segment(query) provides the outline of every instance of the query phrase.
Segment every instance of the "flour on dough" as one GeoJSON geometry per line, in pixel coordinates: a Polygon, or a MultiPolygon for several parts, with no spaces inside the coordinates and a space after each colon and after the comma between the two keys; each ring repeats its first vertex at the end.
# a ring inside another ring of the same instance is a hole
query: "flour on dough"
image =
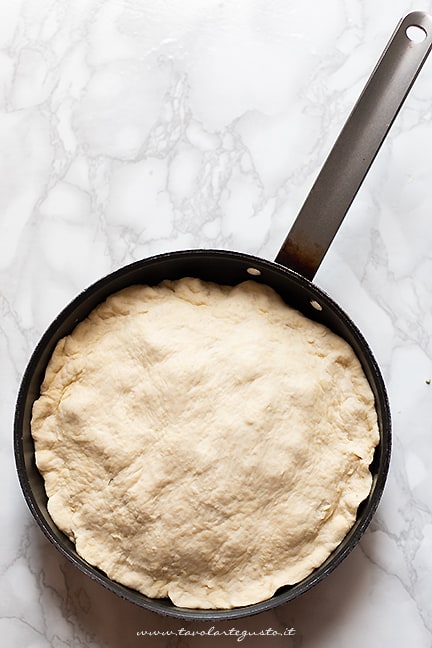
{"type": "Polygon", "coordinates": [[[75,543],[78,554],[112,579],[152,597],[169,597],[175,605],[193,608],[230,608],[269,599],[279,587],[300,581],[323,562],[353,526],[359,504],[369,494],[372,480],[369,468],[379,438],[373,394],[351,346],[327,329],[287,306],[273,290],[250,280],[232,288],[185,277],[153,287],[135,285],[110,296],[65,338],[60,340],[48,365],[40,396],[33,408],[32,427],[38,467],[45,480],[49,512],[57,526],[75,543]]]}

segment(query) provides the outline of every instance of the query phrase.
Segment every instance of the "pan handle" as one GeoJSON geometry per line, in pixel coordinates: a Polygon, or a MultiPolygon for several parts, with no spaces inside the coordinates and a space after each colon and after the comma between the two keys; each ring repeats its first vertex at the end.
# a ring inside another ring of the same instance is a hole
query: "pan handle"
{"type": "Polygon", "coordinates": [[[298,272],[308,279],[313,278],[386,136],[432,47],[432,15],[422,12],[411,12],[400,22],[359,98],[320,172],[284,243],[276,257],[276,262],[298,272]]]}

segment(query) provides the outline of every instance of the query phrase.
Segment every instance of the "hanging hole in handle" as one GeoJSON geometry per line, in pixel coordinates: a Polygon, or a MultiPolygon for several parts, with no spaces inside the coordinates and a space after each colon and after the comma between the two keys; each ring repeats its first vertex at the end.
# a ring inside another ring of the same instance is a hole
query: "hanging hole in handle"
{"type": "Polygon", "coordinates": [[[423,42],[426,38],[427,34],[426,30],[422,27],[418,25],[411,25],[407,27],[406,32],[405,32],[408,39],[414,43],[419,43],[423,42]]]}

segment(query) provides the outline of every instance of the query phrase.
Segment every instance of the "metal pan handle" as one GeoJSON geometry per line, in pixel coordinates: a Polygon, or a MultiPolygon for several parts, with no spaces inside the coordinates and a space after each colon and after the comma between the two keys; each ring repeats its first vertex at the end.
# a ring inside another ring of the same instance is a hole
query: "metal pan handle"
{"type": "Polygon", "coordinates": [[[298,272],[308,279],[313,278],[386,136],[432,47],[432,15],[422,12],[414,12],[407,15],[400,23],[396,29],[319,174],[284,243],[276,257],[276,262],[298,272]]]}

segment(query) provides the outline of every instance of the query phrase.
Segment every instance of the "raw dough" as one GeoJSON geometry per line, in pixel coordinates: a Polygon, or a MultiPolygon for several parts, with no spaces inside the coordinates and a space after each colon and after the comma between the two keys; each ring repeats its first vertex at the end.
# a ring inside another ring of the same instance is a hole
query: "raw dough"
{"type": "Polygon", "coordinates": [[[356,356],[347,342],[286,305],[273,290],[250,280],[231,288],[189,278],[164,282],[156,287],[134,286],[112,295],[58,344],[48,366],[39,399],[34,404],[32,423],[37,465],[44,478],[50,514],[58,527],[75,543],[78,553],[113,579],[152,597],[170,597],[175,605],[196,608],[229,608],[269,599],[280,586],[300,581],[325,560],[353,525],[359,503],[370,493],[371,484],[370,462],[379,439],[373,395],[356,356]]]}

